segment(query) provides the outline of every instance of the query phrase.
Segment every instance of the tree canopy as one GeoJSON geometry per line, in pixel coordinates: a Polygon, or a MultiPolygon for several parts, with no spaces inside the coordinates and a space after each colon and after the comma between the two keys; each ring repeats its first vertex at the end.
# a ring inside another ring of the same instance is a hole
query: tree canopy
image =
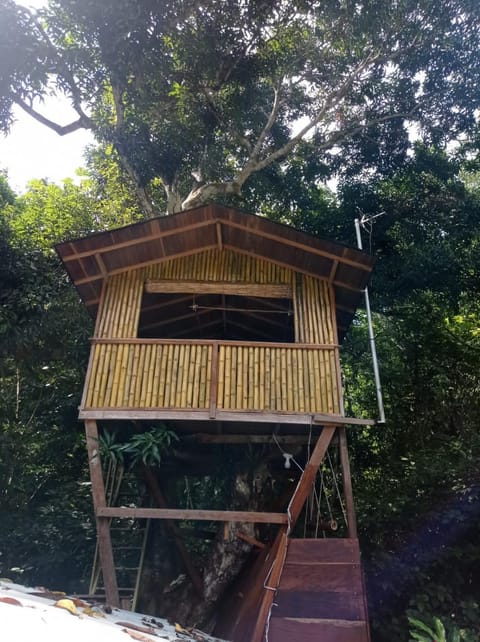
{"type": "Polygon", "coordinates": [[[170,2],[127,0],[53,0],[37,13],[8,0],[0,8],[2,31],[0,66],[0,125],[8,131],[14,104],[62,135],[82,127],[92,129],[98,141],[109,147],[131,180],[146,214],[192,207],[211,199],[239,198],[245,185],[254,186],[257,176],[274,165],[284,172],[295,155],[316,159],[315,178],[324,177],[327,168],[357,174],[371,168],[390,170],[404,157],[409,144],[407,126],[415,123],[430,142],[441,143],[471,131],[479,105],[477,56],[480,38],[480,10],[475,0],[400,0],[396,2],[334,0],[307,2],[217,0],[170,2]],[[67,126],[52,121],[42,112],[41,99],[50,94],[66,95],[77,115],[67,126]]]}

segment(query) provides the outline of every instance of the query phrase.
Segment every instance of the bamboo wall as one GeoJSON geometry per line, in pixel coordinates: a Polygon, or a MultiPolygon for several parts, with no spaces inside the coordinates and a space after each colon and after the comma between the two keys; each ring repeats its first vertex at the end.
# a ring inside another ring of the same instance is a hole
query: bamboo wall
{"type": "Polygon", "coordinates": [[[308,346],[297,347],[293,344],[285,344],[285,347],[227,345],[219,345],[219,362],[217,404],[218,409],[279,411],[286,412],[329,413],[340,413],[335,363],[335,349],[325,349],[308,346]]]}
{"type": "Polygon", "coordinates": [[[169,408],[202,409],[209,407],[212,357],[213,346],[194,341],[186,345],[182,343],[160,343],[152,341],[130,343],[118,341],[94,344],[93,366],[84,406],[91,408],[169,408]]]}
{"type": "Polygon", "coordinates": [[[146,408],[207,409],[213,405],[222,410],[262,410],[267,411],[341,413],[341,397],[335,320],[330,289],[327,283],[264,260],[223,249],[212,250],[159,263],[111,277],[104,292],[98,318],[82,406],[86,408],[146,408]],[[288,284],[292,287],[296,342],[303,345],[236,342],[153,340],[136,340],[144,284],[147,279],[193,280],[288,284]]]}

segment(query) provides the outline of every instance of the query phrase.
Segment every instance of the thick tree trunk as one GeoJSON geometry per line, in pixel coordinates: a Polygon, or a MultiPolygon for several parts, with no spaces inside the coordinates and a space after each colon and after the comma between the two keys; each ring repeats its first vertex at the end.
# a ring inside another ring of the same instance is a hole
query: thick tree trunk
{"type": "MultiPolygon", "coordinates": [[[[158,539],[149,546],[149,553],[145,570],[145,582],[142,582],[142,595],[140,604],[149,613],[175,620],[186,626],[194,625],[208,632],[214,628],[216,617],[215,611],[217,605],[239,573],[251,551],[251,546],[238,537],[238,529],[252,536],[256,536],[254,524],[238,524],[229,523],[219,525],[217,534],[208,555],[197,567],[203,579],[203,594],[199,595],[174,552],[172,542],[162,542],[158,539]],[[176,572],[172,574],[171,561],[176,560],[178,564],[176,572]]],[[[233,479],[229,509],[236,510],[261,510],[270,496],[270,474],[265,464],[261,464],[256,470],[253,477],[239,472],[233,479]]]]}

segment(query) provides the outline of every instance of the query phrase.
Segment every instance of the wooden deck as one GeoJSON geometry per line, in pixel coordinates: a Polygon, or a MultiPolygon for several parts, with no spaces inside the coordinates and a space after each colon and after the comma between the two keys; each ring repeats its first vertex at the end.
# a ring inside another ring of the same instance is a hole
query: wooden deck
{"type": "Polygon", "coordinates": [[[342,411],[339,384],[338,347],[334,345],[261,343],[206,340],[140,339],[128,338],[124,339],[94,339],[81,408],[81,417],[107,416],[109,411],[132,413],[146,411],[189,411],[193,419],[197,411],[200,418],[214,418],[217,413],[286,413],[339,415],[342,411]]]}

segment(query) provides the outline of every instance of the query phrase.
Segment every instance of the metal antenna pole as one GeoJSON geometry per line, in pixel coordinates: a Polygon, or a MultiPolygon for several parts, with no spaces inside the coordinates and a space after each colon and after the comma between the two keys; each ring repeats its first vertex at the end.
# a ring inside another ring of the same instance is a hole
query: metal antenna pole
{"type": "MultiPolygon", "coordinates": [[[[378,423],[385,424],[385,415],[381,383],[380,378],[374,333],[373,328],[368,289],[367,286],[364,291],[366,312],[367,316],[368,330],[369,340],[372,357],[374,375],[379,415],[378,423]]],[[[360,226],[360,221],[357,217],[354,221],[358,248],[363,251],[363,248],[360,226]]]]}

